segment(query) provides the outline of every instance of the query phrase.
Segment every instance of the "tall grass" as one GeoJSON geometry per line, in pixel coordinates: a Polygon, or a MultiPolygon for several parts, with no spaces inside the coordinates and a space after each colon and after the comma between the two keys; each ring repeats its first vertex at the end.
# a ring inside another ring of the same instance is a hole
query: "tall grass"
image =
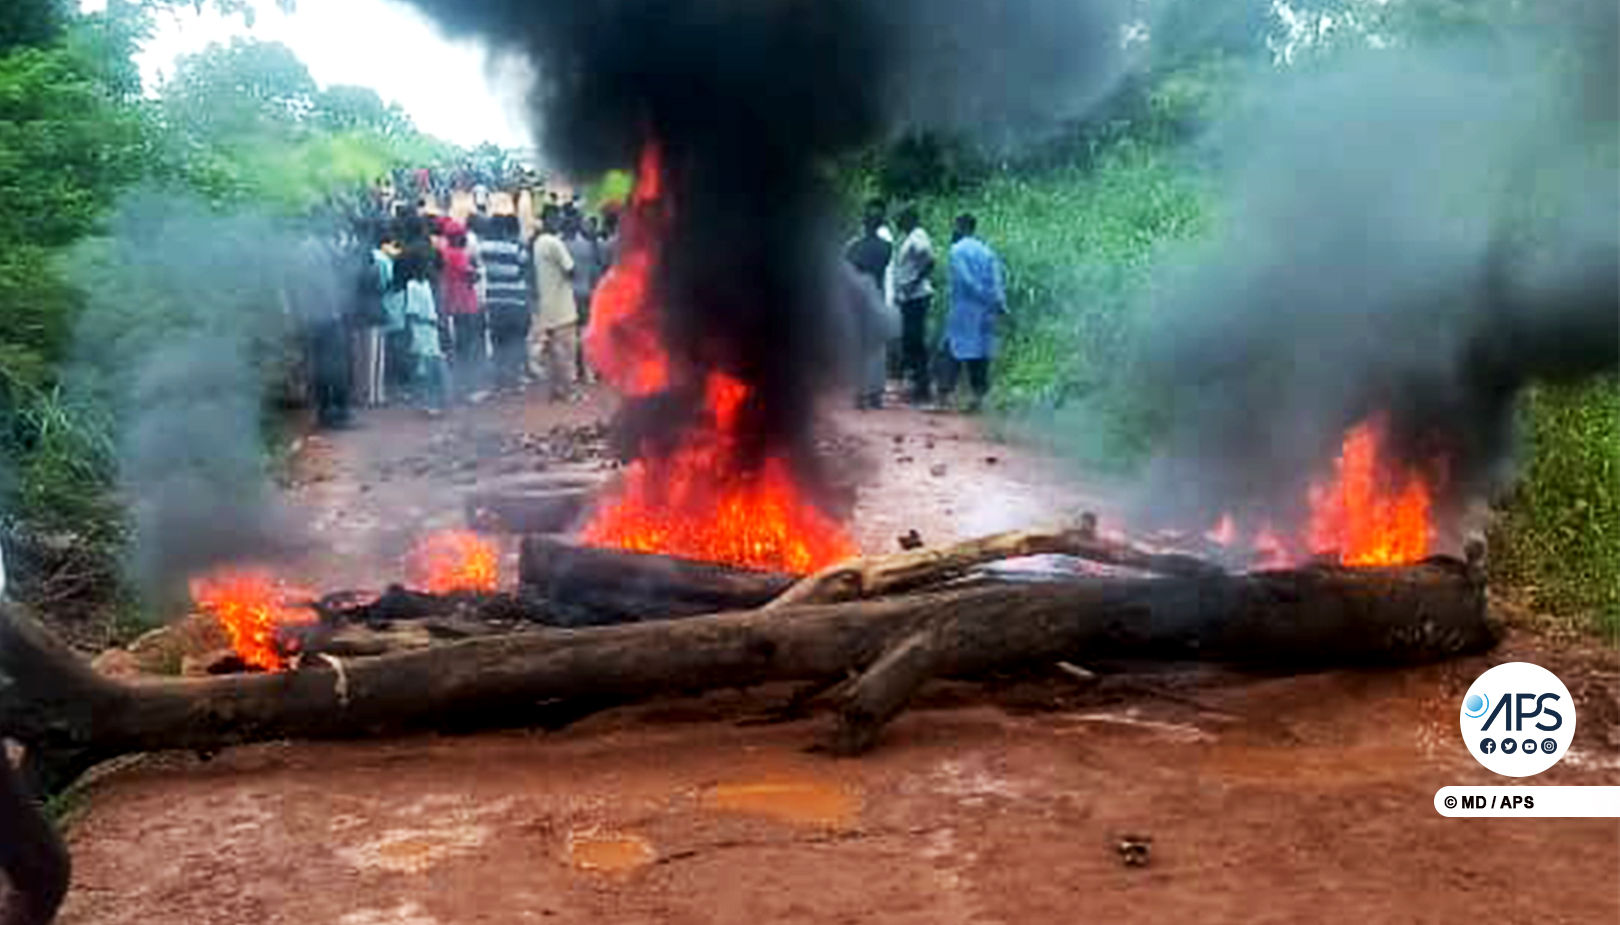
{"type": "Polygon", "coordinates": [[[1590,619],[1609,639],[1620,642],[1620,379],[1612,378],[1584,385],[1537,388],[1530,394],[1524,408],[1529,439],[1528,463],[1517,488],[1503,508],[1492,537],[1492,579],[1523,590],[1538,610],[1577,620],[1590,619]]]}

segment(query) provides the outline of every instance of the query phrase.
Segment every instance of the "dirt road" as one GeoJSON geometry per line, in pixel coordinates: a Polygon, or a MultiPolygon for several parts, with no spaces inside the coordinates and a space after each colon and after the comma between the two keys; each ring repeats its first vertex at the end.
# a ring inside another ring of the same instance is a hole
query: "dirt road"
{"type": "MultiPolygon", "coordinates": [[[[1456,706],[1471,680],[1493,662],[1529,658],[1557,671],[1579,700],[1578,739],[1569,757],[1535,784],[1620,784],[1620,670],[1614,651],[1517,632],[1492,656],[1400,673],[1335,672],[1284,679],[1184,671],[1079,685],[1061,674],[981,686],[937,684],[866,759],[838,760],[806,750],[828,717],[775,725],[758,722],[788,691],[770,688],[608,711],[565,730],[340,744],[276,744],[235,750],[205,763],[188,756],[153,757],[106,775],[89,789],[70,829],[77,879],[62,920],[69,925],[232,923],[322,925],[467,925],[471,923],[1069,923],[1079,921],[1214,922],[1613,922],[1620,918],[1620,820],[1441,819],[1431,806],[1440,785],[1502,783],[1462,750],[1456,706]],[[1125,865],[1120,841],[1150,842],[1145,866],[1125,865]]],[[[602,414],[600,399],[577,407],[493,403],[437,422],[394,411],[369,414],[365,429],[305,445],[291,496],[312,512],[317,529],[306,576],[321,588],[374,585],[398,573],[398,559],[421,530],[459,523],[465,490],[511,474],[529,457],[567,458],[570,432],[602,414]]],[[[965,419],[888,411],[841,419],[865,465],[855,527],[863,546],[885,550],[909,528],[937,541],[1098,505],[1049,462],[983,439],[965,419]]]]}

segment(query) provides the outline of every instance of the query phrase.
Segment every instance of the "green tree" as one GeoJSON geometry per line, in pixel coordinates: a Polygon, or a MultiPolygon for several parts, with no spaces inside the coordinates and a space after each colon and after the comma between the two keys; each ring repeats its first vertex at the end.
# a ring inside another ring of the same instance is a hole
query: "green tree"
{"type": "Polygon", "coordinates": [[[176,128],[202,140],[252,141],[255,136],[282,134],[288,125],[297,125],[314,110],[318,88],[307,68],[285,44],[237,38],[226,44],[215,43],[202,51],[179,60],[174,74],[161,88],[161,99],[176,128]]]}
{"type": "Polygon", "coordinates": [[[7,8],[0,20],[0,55],[21,47],[41,47],[54,41],[60,34],[67,19],[67,4],[62,0],[8,0],[7,8]]]}
{"type": "Polygon", "coordinates": [[[21,49],[0,58],[0,194],[23,226],[13,223],[9,232],[0,231],[0,239],[18,235],[44,247],[65,244],[89,231],[115,191],[138,175],[146,152],[140,120],[121,106],[69,50],[59,48],[21,49]]]}
{"type": "Polygon", "coordinates": [[[326,129],[336,132],[366,131],[393,138],[401,138],[414,133],[416,128],[400,106],[385,102],[379,94],[371,88],[351,85],[333,85],[320,92],[314,101],[314,112],[319,123],[326,129]]]}

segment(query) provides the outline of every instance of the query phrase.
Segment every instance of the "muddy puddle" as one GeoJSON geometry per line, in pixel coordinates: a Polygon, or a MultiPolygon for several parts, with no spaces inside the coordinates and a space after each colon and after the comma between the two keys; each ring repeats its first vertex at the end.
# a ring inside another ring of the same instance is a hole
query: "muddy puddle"
{"type": "Polygon", "coordinates": [[[567,840],[566,855],[568,864],[578,870],[611,875],[625,875],[645,867],[657,860],[659,854],[650,841],[637,834],[593,831],[571,832],[567,840]]]}
{"type": "Polygon", "coordinates": [[[839,829],[850,828],[859,820],[861,799],[858,791],[837,783],[807,780],[768,780],[764,781],[718,784],[703,793],[702,804],[706,809],[762,817],[791,824],[839,829]]]}

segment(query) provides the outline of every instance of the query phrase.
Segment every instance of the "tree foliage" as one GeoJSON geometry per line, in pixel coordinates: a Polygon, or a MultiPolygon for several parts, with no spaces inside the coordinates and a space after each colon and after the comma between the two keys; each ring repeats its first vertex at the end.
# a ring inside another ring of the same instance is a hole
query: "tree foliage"
{"type": "MultiPolygon", "coordinates": [[[[79,14],[72,0],[11,0],[0,22],[0,189],[13,219],[0,227],[0,539],[6,543],[15,593],[47,599],[58,614],[126,599],[118,577],[127,533],[122,500],[112,489],[118,470],[115,390],[88,388],[81,374],[66,382],[63,370],[86,356],[79,341],[89,319],[105,345],[157,342],[196,321],[173,308],[197,295],[180,298],[136,272],[141,267],[98,259],[126,229],[106,227],[116,204],[138,187],[157,188],[176,200],[198,194],[219,209],[266,215],[296,213],[398,166],[444,163],[460,152],[417,131],[402,111],[367,88],[319,86],[286,46],[242,39],[212,47],[183,61],[162,87],[143,89],[133,57],[152,30],[153,14],[168,7],[194,8],[199,0],[110,0],[98,14],[79,14]]],[[[203,0],[219,11],[249,17],[253,6],[243,0],[203,0]]],[[[206,302],[220,303],[218,286],[206,302]]]]}
{"type": "Polygon", "coordinates": [[[56,39],[62,30],[67,19],[67,4],[62,0],[9,0],[5,15],[0,16],[0,55],[18,48],[44,46],[56,39]]]}
{"type": "Polygon", "coordinates": [[[0,190],[15,216],[23,219],[28,226],[10,231],[46,246],[64,245],[88,231],[112,194],[140,171],[144,145],[140,123],[110,95],[107,89],[85,73],[84,65],[69,49],[22,49],[0,58],[0,190]]]}
{"type": "Polygon", "coordinates": [[[229,44],[216,44],[179,62],[174,75],[160,88],[158,112],[173,158],[192,185],[219,201],[265,202],[292,211],[310,208],[338,190],[370,181],[396,166],[429,164],[450,160],[457,152],[450,146],[419,132],[402,109],[368,88],[339,85],[320,89],[303,63],[283,44],[235,37],[229,44]]]}

